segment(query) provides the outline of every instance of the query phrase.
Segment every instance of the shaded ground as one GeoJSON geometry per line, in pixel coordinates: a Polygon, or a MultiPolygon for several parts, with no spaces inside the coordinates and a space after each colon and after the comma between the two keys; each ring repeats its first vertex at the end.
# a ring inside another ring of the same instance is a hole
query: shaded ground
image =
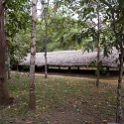
{"type": "MultiPolygon", "coordinates": [[[[51,77],[56,77],[60,78],[61,77],[69,79],[81,79],[85,80],[96,81],[96,76],[92,75],[74,75],[76,74],[70,75],[72,74],[65,75],[61,74],[61,75],[57,73],[53,74],[55,73],[49,73],[48,76],[51,77]]],[[[116,75],[115,77],[111,76],[101,76],[100,78],[100,82],[105,83],[117,84],[118,80],[118,78],[116,75]]],[[[40,76],[42,74],[37,73],[35,74],[40,76]]],[[[43,73],[42,76],[44,75],[43,73]]],[[[124,77],[123,78],[124,80],[124,77]]]]}
{"type": "MultiPolygon", "coordinates": [[[[51,77],[58,78],[56,77],[61,78],[74,79],[72,78],[77,79],[83,79],[92,81],[96,81],[96,76],[94,72],[95,71],[87,71],[81,74],[77,73],[79,74],[73,73],[75,74],[69,73],[71,74],[66,73],[52,72],[48,72],[48,77],[50,77],[53,78],[51,77]]],[[[103,75],[100,76],[100,82],[105,83],[109,83],[117,85],[118,81],[118,72],[116,71],[111,71],[109,76],[103,75]]],[[[44,76],[44,73],[36,72],[35,75],[40,76],[44,76]]],[[[16,73],[18,71],[12,71],[12,73],[16,73]]],[[[18,73],[22,73],[24,72],[20,72],[18,73]]],[[[27,73],[29,72],[25,72],[23,73],[27,73]]],[[[123,78],[124,80],[124,75],[123,78]]]]}
{"type": "MultiPolygon", "coordinates": [[[[93,75],[60,75],[51,73],[48,75],[48,79],[44,79],[44,74],[42,74],[36,73],[36,86],[37,92],[36,90],[37,98],[37,109],[33,114],[32,112],[28,110],[27,105],[28,107],[28,91],[29,85],[26,83],[30,81],[27,77],[27,73],[23,74],[25,75],[21,75],[20,73],[13,72],[11,73],[16,73],[15,77],[12,77],[9,84],[10,85],[11,93],[15,97],[17,102],[15,106],[11,108],[3,109],[0,113],[0,124],[9,124],[8,122],[15,124],[70,124],[106,124],[106,121],[113,122],[115,122],[116,102],[116,93],[117,85],[116,87],[118,77],[117,76],[113,77],[113,76],[109,77],[103,76],[101,77],[100,82],[102,82],[99,89],[95,87],[95,83],[96,77],[93,75]],[[115,85],[110,85],[113,84],[115,85]]],[[[124,102],[124,99],[122,99],[122,106],[124,102]]],[[[124,94],[123,91],[122,94],[124,94]]]]}
{"type": "MultiPolygon", "coordinates": [[[[93,74],[84,74],[86,75],[80,74],[69,74],[65,73],[67,74],[61,73],[48,73],[48,77],[49,77],[53,78],[51,77],[58,78],[56,77],[61,78],[74,79],[78,79],[87,80],[94,81],[95,83],[96,79],[96,76],[93,74]]],[[[100,82],[102,83],[106,83],[113,84],[117,85],[118,81],[118,77],[117,74],[112,75],[108,76],[102,75],[100,78],[100,82]]],[[[42,73],[34,73],[39,76],[44,76],[44,74],[42,73]]],[[[123,78],[124,80],[124,77],[123,78]]]]}
{"type": "MultiPolygon", "coordinates": [[[[45,122],[52,124],[68,124],[66,123],[70,124],[74,124],[76,122],[78,124],[80,123],[81,124],[83,123],[82,119],[83,117],[81,113],[80,115],[80,113],[73,110],[74,111],[70,110],[72,111],[66,110],[62,112],[59,111],[53,112],[49,114],[47,112],[44,116],[43,114],[45,122]]],[[[87,114],[86,117],[88,117],[87,114]]],[[[91,117],[90,118],[91,120],[91,117]]]]}

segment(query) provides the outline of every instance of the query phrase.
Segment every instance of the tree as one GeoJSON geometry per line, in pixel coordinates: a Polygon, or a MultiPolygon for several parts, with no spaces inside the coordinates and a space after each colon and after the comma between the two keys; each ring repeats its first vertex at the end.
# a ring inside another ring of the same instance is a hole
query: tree
{"type": "Polygon", "coordinates": [[[7,2],[6,0],[5,9],[5,14],[4,18],[5,22],[5,27],[6,31],[5,29],[6,49],[7,47],[6,52],[7,59],[6,61],[8,70],[10,70],[10,66],[10,62],[12,63],[16,64],[14,63],[18,64],[18,61],[23,57],[26,55],[25,47],[26,46],[21,44],[27,44],[23,41],[20,42],[20,40],[17,41],[18,37],[17,39],[18,34],[22,34],[23,31],[27,30],[27,27],[28,29],[30,22],[31,24],[30,13],[30,0],[21,0],[17,2],[18,1],[9,0],[7,2]],[[22,48],[23,49],[23,53],[22,50],[22,48]],[[23,48],[22,47],[20,46],[23,46],[23,48]],[[25,55],[24,53],[25,51],[25,55]],[[9,59],[10,61],[9,63],[9,59]]]}
{"type": "Polygon", "coordinates": [[[123,69],[123,65],[124,59],[123,61],[124,55],[124,32],[123,34],[124,30],[124,1],[122,0],[117,0],[119,1],[112,0],[108,2],[107,0],[100,0],[100,2],[104,4],[106,8],[107,7],[108,8],[106,12],[107,13],[107,17],[106,15],[105,20],[109,22],[108,23],[110,30],[112,30],[114,34],[113,46],[118,50],[120,54],[119,55],[119,76],[118,80],[117,95],[117,107],[116,118],[116,122],[120,124],[122,123],[122,113],[121,96],[121,89],[122,83],[123,69]]]}
{"type": "MultiPolygon", "coordinates": [[[[90,27],[88,28],[92,30],[88,33],[92,32],[91,33],[91,35],[94,41],[93,42],[97,45],[95,46],[97,50],[97,55],[96,66],[97,70],[96,73],[97,77],[96,82],[96,86],[99,87],[100,71],[100,52],[101,50],[100,45],[101,39],[100,41],[101,29],[102,31],[101,26],[101,19],[100,15],[101,11],[101,8],[99,0],[91,0],[86,2],[89,2],[87,3],[85,2],[81,4],[84,4],[85,8],[84,10],[84,14],[83,17],[86,18],[86,22],[88,20],[92,26],[92,28],[90,27]],[[92,20],[95,19],[95,21],[92,20]]],[[[92,48],[93,51],[93,44],[91,48],[92,48]]],[[[88,49],[90,49],[89,47],[88,49]]]]}
{"type": "MultiPolygon", "coordinates": [[[[71,41],[71,36],[76,32],[80,30],[78,29],[82,26],[79,26],[77,21],[69,16],[62,15],[64,14],[60,11],[61,12],[56,12],[56,16],[54,16],[50,13],[54,13],[53,12],[49,12],[50,14],[50,18],[49,15],[47,19],[48,26],[47,35],[48,33],[47,42],[47,51],[54,51],[70,49],[74,49],[74,46],[72,42],[71,41]]],[[[37,44],[38,49],[37,49],[38,51],[40,47],[40,52],[41,50],[43,51],[42,45],[43,46],[45,46],[45,42],[44,44],[46,38],[45,35],[46,37],[45,30],[46,32],[45,28],[45,24],[44,21],[46,20],[43,20],[39,22],[38,26],[39,30],[37,32],[37,34],[39,34],[38,32],[41,32],[41,35],[38,36],[38,46],[37,44]],[[42,25],[42,29],[40,28],[42,25]]]]}
{"type": "Polygon", "coordinates": [[[96,84],[97,88],[99,86],[100,70],[100,63],[101,65],[100,58],[100,54],[101,44],[100,46],[101,40],[101,35],[102,31],[101,27],[101,14],[103,10],[103,8],[100,4],[99,0],[83,0],[85,1],[78,0],[74,0],[72,1],[64,0],[63,4],[61,1],[57,0],[58,3],[62,3],[62,5],[66,6],[67,11],[69,12],[71,10],[70,14],[73,15],[77,15],[77,19],[83,23],[87,24],[86,25],[85,27],[81,29],[79,33],[75,33],[73,37],[76,40],[80,43],[85,41],[85,37],[91,41],[86,43],[85,50],[92,50],[93,52],[94,48],[97,52],[96,69],[97,67],[96,76],[97,74],[96,84]]]}
{"type": "MultiPolygon", "coordinates": [[[[116,47],[120,54],[119,55],[119,76],[118,80],[117,97],[117,107],[116,122],[120,124],[121,122],[122,124],[122,115],[121,98],[121,88],[122,82],[123,68],[124,46],[124,12],[124,1],[122,0],[92,0],[92,2],[100,2],[101,5],[101,2],[104,9],[105,10],[106,8],[106,11],[104,11],[104,16],[102,13],[102,17],[106,23],[109,27],[108,31],[112,31],[113,29],[113,32],[109,37],[108,35],[109,42],[106,42],[108,43],[104,45],[104,52],[106,55],[108,51],[110,54],[109,49],[111,52],[112,48],[112,47],[116,47]],[[111,35],[113,34],[113,38],[111,35]],[[112,42],[113,41],[115,42],[112,42]],[[111,47],[108,47],[109,46],[111,47]]],[[[55,0],[59,2],[57,3],[62,3],[64,5],[68,5],[65,7],[67,7],[72,10],[73,10],[72,13],[76,13],[80,16],[77,17],[82,18],[84,14],[85,15],[87,16],[90,12],[93,13],[94,13],[94,9],[92,7],[88,6],[88,11],[84,12],[81,11],[85,10],[85,8],[91,1],[87,0],[81,1],[83,0],[74,0],[72,1],[68,0],[64,0],[63,3],[61,1],[57,0],[55,0]],[[80,5],[82,6],[79,6],[80,5]]],[[[99,38],[99,32],[98,34],[98,40],[99,38]]],[[[103,41],[104,42],[105,40],[105,36],[103,41]]],[[[97,13],[99,13],[98,10],[97,13]]],[[[109,32],[108,34],[110,34],[109,32]]],[[[86,20],[86,17],[85,18],[86,20]]]]}
{"type": "Polygon", "coordinates": [[[36,48],[36,23],[37,9],[37,0],[32,0],[32,25],[31,40],[31,49],[30,64],[30,84],[29,97],[30,95],[29,100],[29,107],[33,109],[35,109],[36,105],[36,101],[35,90],[35,62],[36,48]]]}
{"type": "Polygon", "coordinates": [[[98,21],[97,26],[98,30],[97,39],[98,43],[97,41],[97,75],[96,86],[99,86],[100,70],[100,66],[99,68],[100,64],[100,4],[98,1],[97,6],[97,12],[98,20],[97,18],[98,21]]]}
{"type": "Polygon", "coordinates": [[[45,3],[45,1],[42,2],[43,10],[43,16],[45,23],[45,43],[44,47],[45,51],[44,55],[45,59],[45,78],[47,78],[47,50],[48,36],[48,21],[47,23],[48,18],[48,14],[49,4],[49,0],[45,3]]]}
{"type": "Polygon", "coordinates": [[[0,61],[0,104],[8,104],[8,101],[10,97],[9,98],[9,94],[7,82],[6,72],[5,59],[5,42],[4,27],[4,10],[5,0],[0,0],[0,58],[1,56],[0,61]]]}
{"type": "Polygon", "coordinates": [[[29,1],[25,0],[21,0],[17,2],[12,0],[7,1],[3,0],[0,0],[0,53],[1,57],[0,62],[0,104],[8,104],[13,102],[14,100],[14,98],[9,96],[8,86],[7,84],[6,73],[5,56],[5,52],[7,47],[6,46],[8,43],[9,45],[11,44],[11,40],[20,29],[25,29],[27,24],[27,17],[29,17],[29,1]],[[4,31],[4,17],[6,21],[5,26],[6,31],[4,31]],[[5,15],[3,14],[7,12],[7,16],[3,16],[5,15]],[[24,11],[25,9],[25,13],[23,13],[24,11]],[[5,39],[5,35],[6,33],[6,37],[5,39]],[[15,12],[16,10],[16,14],[15,12]]]}
{"type": "Polygon", "coordinates": [[[30,40],[31,42],[30,38],[31,40],[30,36],[31,37],[30,35],[31,29],[26,28],[28,29],[24,30],[20,30],[19,32],[21,32],[16,34],[16,36],[11,40],[10,38],[10,41],[6,42],[9,52],[10,62],[11,65],[14,65],[9,67],[13,67],[11,68],[16,67],[16,68],[18,72],[18,64],[20,61],[22,59],[26,56],[28,55],[26,54],[30,52],[30,40]],[[28,35],[27,33],[28,31],[28,35]]]}

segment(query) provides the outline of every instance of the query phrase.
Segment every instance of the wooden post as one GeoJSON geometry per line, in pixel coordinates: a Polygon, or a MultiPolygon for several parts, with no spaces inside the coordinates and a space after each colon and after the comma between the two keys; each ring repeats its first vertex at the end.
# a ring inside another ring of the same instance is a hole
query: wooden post
{"type": "Polygon", "coordinates": [[[62,69],[60,68],[62,67],[58,66],[59,71],[62,69]]]}
{"type": "Polygon", "coordinates": [[[110,76],[110,74],[109,67],[105,67],[107,68],[106,72],[106,76],[110,76]]]}
{"type": "Polygon", "coordinates": [[[71,71],[71,67],[69,65],[68,69],[68,73],[72,72],[71,71]]]}
{"type": "Polygon", "coordinates": [[[77,67],[79,72],[80,69],[80,66],[77,67]]]}

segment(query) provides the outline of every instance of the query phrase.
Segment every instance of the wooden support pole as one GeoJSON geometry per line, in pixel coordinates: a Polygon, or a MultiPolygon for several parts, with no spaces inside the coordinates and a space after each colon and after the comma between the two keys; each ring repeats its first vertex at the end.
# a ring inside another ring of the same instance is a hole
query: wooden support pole
{"type": "Polygon", "coordinates": [[[68,69],[68,73],[72,72],[71,71],[71,67],[69,65],[68,69]]]}
{"type": "Polygon", "coordinates": [[[106,67],[106,76],[110,76],[110,72],[109,67],[106,67]]]}

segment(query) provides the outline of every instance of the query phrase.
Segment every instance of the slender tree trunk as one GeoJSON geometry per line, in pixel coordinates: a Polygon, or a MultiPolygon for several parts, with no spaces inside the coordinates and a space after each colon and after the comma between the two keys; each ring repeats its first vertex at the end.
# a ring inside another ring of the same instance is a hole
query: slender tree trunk
{"type": "Polygon", "coordinates": [[[47,20],[48,10],[49,4],[49,0],[48,1],[48,5],[44,7],[44,14],[45,28],[45,38],[46,36],[45,41],[45,51],[44,55],[45,59],[45,78],[47,78],[48,73],[47,60],[47,49],[48,35],[48,25],[47,20]]]}
{"type": "Polygon", "coordinates": [[[44,52],[45,60],[45,78],[47,78],[47,72],[48,74],[47,69],[47,47],[45,47],[45,54],[44,52]]]}
{"type": "Polygon", "coordinates": [[[100,75],[100,48],[98,44],[97,51],[97,73],[96,86],[99,87],[99,83],[100,75]]]}
{"type": "MultiPolygon", "coordinates": [[[[124,39],[123,35],[124,27],[124,22],[121,27],[120,37],[121,41],[120,43],[118,40],[118,43],[120,47],[119,62],[120,60],[119,71],[118,85],[117,90],[117,108],[116,117],[116,121],[117,123],[122,124],[122,117],[123,119],[122,111],[121,96],[121,89],[122,85],[123,73],[123,69],[124,55],[124,50],[123,43],[124,39]]],[[[118,37],[119,36],[116,36],[116,40],[118,37]]]]}
{"type": "Polygon", "coordinates": [[[45,18],[45,22],[46,32],[45,45],[45,51],[44,55],[45,59],[45,78],[47,78],[47,38],[48,40],[47,36],[48,38],[47,33],[47,20],[45,18]]]}
{"type": "Polygon", "coordinates": [[[37,10],[37,0],[32,0],[32,27],[31,42],[31,50],[30,65],[30,84],[29,97],[30,95],[29,100],[29,107],[33,109],[37,108],[36,107],[36,103],[35,88],[35,62],[36,48],[36,20],[37,12],[36,14],[37,10]]]}
{"type": "Polygon", "coordinates": [[[6,46],[6,55],[7,67],[7,75],[8,79],[12,78],[10,76],[10,63],[9,50],[8,46],[6,46]]]}
{"type": "MultiPolygon", "coordinates": [[[[9,47],[7,41],[8,43],[7,38],[7,36],[5,36],[6,46],[6,62],[7,72],[7,76],[9,80],[10,78],[10,62],[9,51],[9,47]]],[[[7,32],[7,30],[6,26],[8,22],[8,10],[6,10],[5,13],[5,32],[7,32]]]]}
{"type": "MultiPolygon", "coordinates": [[[[121,30],[119,34],[120,34],[120,36],[121,42],[120,42],[117,40],[119,45],[120,47],[119,62],[120,60],[119,71],[118,85],[117,90],[117,108],[116,117],[116,121],[118,124],[122,124],[122,120],[123,116],[122,111],[121,96],[121,90],[122,84],[123,74],[123,70],[124,56],[124,50],[123,43],[124,39],[123,35],[124,27],[124,21],[123,24],[121,26],[121,30]]],[[[115,33],[116,39],[118,39],[118,36],[115,30],[115,33]]]]}
{"type": "Polygon", "coordinates": [[[7,104],[9,99],[9,94],[7,82],[6,70],[5,59],[5,50],[6,52],[5,47],[5,43],[4,28],[4,6],[3,4],[5,0],[0,0],[0,104],[7,104]]]}
{"type": "MultiPolygon", "coordinates": [[[[118,81],[117,94],[117,107],[116,118],[116,122],[120,124],[122,123],[122,111],[121,98],[121,90],[122,84],[123,70],[123,60],[124,52],[121,52],[119,55],[120,64],[119,71],[119,77],[118,81]]],[[[122,50],[121,49],[121,51],[122,51],[122,50]]]]}
{"type": "Polygon", "coordinates": [[[99,83],[100,73],[100,63],[99,65],[100,61],[100,44],[99,46],[100,38],[100,21],[99,8],[100,6],[98,1],[97,9],[98,23],[97,25],[98,29],[97,40],[97,73],[96,86],[99,87],[99,83]]]}

